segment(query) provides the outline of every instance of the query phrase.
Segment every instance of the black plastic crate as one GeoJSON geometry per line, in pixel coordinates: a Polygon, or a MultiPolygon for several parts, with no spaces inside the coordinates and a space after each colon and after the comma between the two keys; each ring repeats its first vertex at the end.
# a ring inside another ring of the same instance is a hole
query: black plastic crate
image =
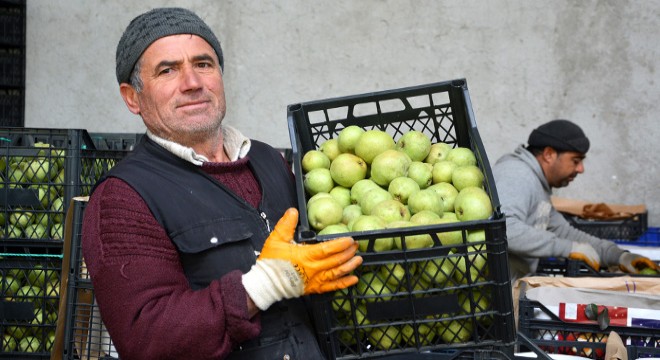
{"type": "Polygon", "coordinates": [[[26,37],[26,8],[25,1],[2,1],[0,4],[0,46],[19,47],[25,47],[26,37]]]}
{"type": "Polygon", "coordinates": [[[96,149],[103,150],[120,150],[131,151],[140,141],[144,133],[89,133],[92,140],[95,145],[96,149]]]}
{"type": "Polygon", "coordinates": [[[64,230],[63,220],[71,198],[75,196],[88,195],[98,178],[112,167],[129,152],[124,151],[96,150],[86,130],[72,129],[0,128],[0,247],[43,245],[51,243],[61,244],[64,230]]]}
{"type": "Polygon", "coordinates": [[[32,254],[27,249],[22,253],[0,253],[0,276],[2,276],[0,287],[0,331],[3,335],[4,347],[0,348],[0,358],[17,359],[49,359],[55,336],[58,312],[62,254],[32,254]]]}
{"type": "Polygon", "coordinates": [[[634,215],[630,218],[621,220],[600,220],[584,219],[574,215],[562,213],[568,222],[574,227],[584,232],[600,238],[614,240],[625,240],[634,241],[645,233],[648,228],[648,212],[634,215]]]}
{"type": "Polygon", "coordinates": [[[326,356],[333,359],[348,359],[454,349],[474,349],[496,345],[505,347],[515,343],[515,334],[510,283],[506,250],[505,220],[499,209],[499,204],[490,167],[477,129],[465,80],[457,80],[353,96],[288,105],[288,118],[300,215],[299,241],[323,241],[335,236],[317,236],[309,227],[300,160],[306,151],[316,149],[328,139],[335,138],[342,129],[351,125],[387,131],[395,140],[412,129],[425,133],[433,141],[471,148],[485,177],[484,186],[490,197],[495,213],[487,220],[351,233],[356,240],[369,242],[368,250],[362,253],[363,265],[355,271],[361,282],[345,291],[312,297],[317,337],[326,356]],[[430,235],[434,241],[434,247],[374,252],[373,247],[377,238],[392,237],[403,242],[415,235],[430,235]],[[437,234],[457,231],[463,240],[461,244],[443,247],[437,234]],[[478,242],[467,242],[468,232],[484,230],[485,240],[478,242]]]}
{"type": "Polygon", "coordinates": [[[518,331],[526,336],[540,348],[550,354],[559,354],[576,355],[600,360],[604,358],[607,337],[611,331],[615,331],[622,339],[626,347],[629,359],[660,356],[660,330],[651,328],[618,326],[610,326],[603,330],[596,324],[588,324],[567,322],[563,321],[541,303],[527,299],[522,293],[519,302],[519,312],[518,331]]]}
{"type": "Polygon", "coordinates": [[[7,127],[20,127],[24,126],[25,89],[0,89],[0,125],[7,127]]]}
{"type": "Polygon", "coordinates": [[[24,88],[25,84],[25,56],[24,49],[20,48],[0,48],[0,87],[24,88]]]}
{"type": "Polygon", "coordinates": [[[644,277],[660,277],[659,275],[631,274],[615,270],[614,272],[606,268],[602,268],[599,270],[594,269],[583,261],[564,258],[542,258],[539,262],[536,273],[538,275],[573,277],[579,277],[583,276],[592,277],[612,277],[621,276],[644,277]]]}
{"type": "Polygon", "coordinates": [[[63,348],[63,359],[106,359],[118,358],[111,339],[106,331],[101,319],[99,310],[94,298],[94,292],[90,277],[83,258],[82,249],[82,226],[84,211],[87,203],[83,201],[74,201],[72,212],[72,235],[70,244],[64,247],[68,250],[69,259],[67,272],[66,309],[64,321],[59,324],[64,325],[63,348]]]}

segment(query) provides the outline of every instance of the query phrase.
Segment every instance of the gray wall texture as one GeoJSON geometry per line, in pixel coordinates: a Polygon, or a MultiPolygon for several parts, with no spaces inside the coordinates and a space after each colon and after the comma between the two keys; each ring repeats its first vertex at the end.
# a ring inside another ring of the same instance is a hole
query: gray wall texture
{"type": "Polygon", "coordinates": [[[279,147],[290,147],[286,118],[286,105],[297,102],[364,93],[461,78],[467,79],[478,127],[491,163],[526,140],[531,129],[553,118],[569,118],[581,125],[592,141],[584,174],[555,194],[595,202],[647,205],[650,226],[660,226],[660,196],[658,155],[660,151],[660,77],[660,1],[530,0],[456,1],[336,0],[332,1],[302,0],[261,1],[193,0],[185,1],[127,0],[27,0],[26,127],[84,128],[91,132],[144,132],[142,121],[127,110],[119,95],[114,69],[116,44],[131,18],[156,6],[184,6],[196,11],[216,32],[225,50],[225,82],[228,105],[226,121],[252,137],[279,147]]]}

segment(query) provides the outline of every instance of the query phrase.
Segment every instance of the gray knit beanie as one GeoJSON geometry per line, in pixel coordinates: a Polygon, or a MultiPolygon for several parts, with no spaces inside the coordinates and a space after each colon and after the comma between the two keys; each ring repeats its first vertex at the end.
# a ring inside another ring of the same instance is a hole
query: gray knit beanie
{"type": "Polygon", "coordinates": [[[579,153],[586,154],[589,148],[590,144],[589,140],[579,126],[569,120],[557,119],[542,125],[532,131],[528,139],[528,145],[531,147],[544,147],[548,146],[553,148],[558,151],[574,151],[579,153]]]}
{"type": "Polygon", "coordinates": [[[181,34],[193,34],[202,37],[213,47],[218,57],[220,66],[224,71],[224,61],[220,43],[210,28],[196,14],[189,10],[181,8],[156,8],[134,18],[127,27],[118,44],[116,52],[116,74],[119,84],[129,82],[131,73],[136,63],[142,54],[154,41],[167,36],[181,34]]]}

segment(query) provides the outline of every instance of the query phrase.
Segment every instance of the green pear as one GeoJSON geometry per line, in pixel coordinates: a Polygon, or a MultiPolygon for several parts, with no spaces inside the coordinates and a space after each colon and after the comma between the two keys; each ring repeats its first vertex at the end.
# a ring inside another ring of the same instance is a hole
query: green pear
{"type": "MultiPolygon", "coordinates": [[[[361,207],[357,204],[351,204],[343,208],[342,219],[342,223],[346,224],[348,226],[349,222],[350,223],[361,215],[363,215],[361,207]]],[[[351,229],[352,228],[352,224],[347,228],[351,229]]]]}
{"type": "Polygon", "coordinates": [[[440,182],[432,185],[427,188],[432,189],[441,197],[443,204],[443,212],[454,212],[454,203],[455,199],[459,191],[451,183],[445,182],[440,182]]]}
{"type": "Polygon", "coordinates": [[[419,323],[417,324],[407,324],[403,325],[401,331],[402,337],[402,341],[410,347],[425,346],[432,344],[435,333],[433,330],[433,328],[426,323],[419,323]],[[419,339],[419,342],[416,340],[419,339]]]}
{"type": "Polygon", "coordinates": [[[473,152],[470,148],[462,147],[457,147],[448,152],[447,159],[448,160],[454,163],[459,166],[472,165],[477,165],[476,157],[473,152]]]}
{"type": "MultiPolygon", "coordinates": [[[[408,250],[433,247],[434,243],[432,237],[426,233],[421,234],[404,236],[399,236],[394,237],[394,245],[396,249],[402,250],[405,241],[405,246],[408,250]],[[402,241],[402,237],[405,239],[402,241]]],[[[387,224],[387,228],[399,228],[419,226],[418,225],[409,221],[403,221],[395,221],[387,224]]]]}
{"type": "Polygon", "coordinates": [[[312,196],[320,192],[329,193],[335,185],[333,180],[329,169],[321,168],[317,168],[310,171],[304,175],[303,180],[303,184],[306,191],[310,196],[312,196]]]}
{"type": "Polygon", "coordinates": [[[338,148],[341,153],[350,153],[354,154],[356,144],[359,139],[364,132],[365,134],[365,130],[358,126],[354,125],[350,125],[341,130],[338,134],[337,140],[338,142],[338,148]]]}
{"type": "Polygon", "coordinates": [[[397,326],[392,325],[388,326],[380,327],[375,327],[371,329],[368,336],[369,340],[373,346],[379,349],[384,350],[390,350],[398,348],[402,338],[400,328],[397,326]]]}
{"type": "Polygon", "coordinates": [[[321,198],[328,197],[332,197],[329,192],[321,192],[317,193],[312,196],[307,200],[306,207],[309,208],[310,204],[317,200],[321,198]]]}
{"type": "Polygon", "coordinates": [[[434,220],[438,220],[442,218],[441,217],[440,215],[430,210],[422,210],[411,216],[410,221],[413,223],[421,225],[425,225],[432,224],[434,220]]]}
{"type": "Polygon", "coordinates": [[[348,291],[345,287],[345,289],[337,290],[333,295],[331,304],[334,311],[338,312],[351,313],[351,306],[350,301],[348,295],[348,291]]]}
{"type": "Polygon", "coordinates": [[[389,223],[395,221],[406,220],[410,220],[411,215],[408,207],[399,201],[394,199],[388,199],[381,202],[377,204],[371,209],[370,214],[379,217],[385,221],[385,223],[389,223]]]}
{"type": "Polygon", "coordinates": [[[401,136],[396,144],[397,149],[404,152],[414,161],[424,161],[430,153],[432,145],[430,138],[425,134],[417,130],[411,130],[401,136]]]}
{"type": "Polygon", "coordinates": [[[0,287],[4,292],[4,296],[11,296],[15,294],[19,290],[21,286],[21,282],[11,275],[8,274],[4,276],[0,276],[0,287]]]}
{"type": "MultiPolygon", "coordinates": [[[[406,276],[407,272],[405,267],[400,263],[387,263],[380,267],[379,270],[381,276],[387,283],[389,285],[395,288],[406,281],[406,276]]],[[[414,264],[409,264],[410,268],[414,269],[414,264]]],[[[410,272],[415,272],[413,270],[410,272]]]]}
{"type": "Polygon", "coordinates": [[[317,235],[322,235],[341,234],[346,233],[350,232],[350,231],[347,225],[342,223],[338,223],[340,224],[332,224],[325,227],[317,233],[319,234],[317,235]]]}
{"type": "Polygon", "coordinates": [[[349,188],[353,186],[357,182],[365,178],[367,174],[367,164],[363,159],[356,155],[348,153],[341,153],[331,163],[329,171],[334,182],[339,185],[349,188]]]}
{"type": "Polygon", "coordinates": [[[439,258],[431,259],[422,263],[417,267],[421,270],[422,278],[426,281],[435,284],[443,284],[447,282],[452,276],[456,265],[454,263],[450,258],[446,257],[437,257],[439,258]]]}
{"type": "Polygon", "coordinates": [[[53,200],[53,201],[50,208],[52,215],[51,213],[51,218],[54,223],[62,223],[64,219],[64,198],[62,197],[58,197],[53,200]]]}
{"type": "Polygon", "coordinates": [[[357,182],[350,188],[351,194],[351,202],[358,205],[359,201],[367,191],[372,190],[370,189],[380,188],[380,186],[370,179],[362,179],[357,182]]]}
{"type": "Polygon", "coordinates": [[[389,183],[395,178],[408,175],[407,174],[409,166],[412,161],[408,155],[400,151],[390,149],[381,153],[374,158],[371,165],[371,179],[379,185],[384,187],[388,187],[389,183]]]}
{"type": "Polygon", "coordinates": [[[18,345],[16,338],[15,338],[9,334],[4,334],[3,337],[2,342],[2,346],[1,348],[3,353],[7,353],[12,352],[16,350],[18,345]]]}
{"type": "Polygon", "coordinates": [[[377,188],[368,189],[358,200],[358,203],[361,207],[364,214],[370,215],[373,208],[382,201],[389,200],[393,199],[393,196],[386,190],[379,187],[377,188]]]}
{"type": "Polygon", "coordinates": [[[458,166],[452,173],[452,183],[455,188],[459,191],[467,187],[483,187],[484,175],[480,168],[474,165],[465,165],[463,166],[458,166]]]}
{"type": "Polygon", "coordinates": [[[434,163],[432,173],[433,183],[439,183],[444,182],[451,183],[453,171],[459,166],[454,163],[448,160],[441,160],[434,163]]]}
{"type": "Polygon", "coordinates": [[[461,221],[481,220],[488,219],[492,214],[493,210],[489,195],[482,188],[476,187],[467,187],[459,191],[454,203],[454,208],[457,218],[461,221]]]}
{"type": "Polygon", "coordinates": [[[18,347],[18,351],[23,352],[29,353],[33,353],[37,352],[41,350],[41,342],[38,337],[34,336],[24,336],[20,341],[18,347]]]}
{"type": "Polygon", "coordinates": [[[446,143],[442,142],[437,142],[439,143],[432,144],[429,153],[424,161],[428,163],[433,164],[441,160],[445,160],[449,152],[452,148],[452,146],[446,143]]]}
{"type": "Polygon", "coordinates": [[[351,189],[338,185],[334,187],[333,187],[329,193],[329,194],[337,200],[343,208],[348,207],[346,206],[351,205],[350,190],[351,189]]]}
{"type": "Polygon", "coordinates": [[[443,214],[443,203],[441,198],[434,190],[428,189],[423,189],[419,191],[412,194],[408,199],[408,206],[410,209],[411,214],[415,214],[423,210],[429,210],[434,212],[439,215],[443,214]]]}
{"type": "Polygon", "coordinates": [[[332,196],[320,198],[310,203],[307,209],[308,220],[311,227],[316,230],[321,230],[330,225],[334,224],[338,224],[342,221],[343,209],[342,207],[332,196]]]}
{"type": "Polygon", "coordinates": [[[456,258],[456,269],[455,276],[458,281],[462,283],[474,283],[482,281],[486,281],[486,277],[488,269],[487,266],[487,261],[486,244],[479,244],[481,245],[469,246],[466,247],[466,253],[463,255],[456,258]]]}
{"type": "Polygon", "coordinates": [[[416,181],[406,176],[403,176],[392,179],[388,186],[388,190],[395,200],[397,200],[404,204],[407,204],[409,196],[414,193],[420,190],[420,187],[416,181]]]}
{"type": "Polygon", "coordinates": [[[433,171],[433,165],[419,161],[412,161],[409,166],[407,176],[415,181],[419,185],[420,189],[424,189],[429,187],[433,182],[432,169],[433,171]]]}
{"type": "MultiPolygon", "coordinates": [[[[351,231],[354,232],[371,231],[376,230],[385,229],[387,225],[383,219],[373,215],[361,215],[351,224],[351,231]]],[[[394,240],[390,236],[385,238],[369,239],[362,239],[358,240],[359,250],[361,252],[368,252],[369,241],[373,241],[373,248],[374,252],[388,251],[392,249],[394,240]]]]}
{"type": "Polygon", "coordinates": [[[306,173],[314,169],[319,168],[324,168],[329,169],[331,161],[326,154],[319,150],[310,150],[305,153],[301,161],[301,165],[304,173],[306,173]]]}
{"type": "Polygon", "coordinates": [[[333,138],[327,140],[320,145],[319,150],[325,154],[329,159],[331,161],[335,159],[341,152],[338,146],[338,142],[337,138],[333,138]]]}
{"type": "Polygon", "coordinates": [[[372,129],[366,131],[360,136],[355,145],[354,151],[356,155],[363,159],[367,164],[371,164],[376,156],[387,150],[394,149],[396,145],[394,139],[387,132],[377,129],[372,129]]]}
{"type": "MultiPolygon", "coordinates": [[[[436,233],[439,239],[443,246],[457,245],[463,243],[463,235],[461,230],[455,230],[453,231],[447,231],[436,233]]],[[[456,223],[460,221],[448,218],[443,217],[433,221],[432,224],[447,224],[456,223]]]]}
{"type": "MultiPolygon", "coordinates": [[[[449,344],[464,343],[470,340],[472,336],[472,332],[473,328],[472,324],[469,320],[461,319],[455,320],[446,320],[437,322],[435,328],[438,335],[442,338],[444,342],[449,344]]],[[[446,314],[442,318],[448,317],[446,314]]]]}

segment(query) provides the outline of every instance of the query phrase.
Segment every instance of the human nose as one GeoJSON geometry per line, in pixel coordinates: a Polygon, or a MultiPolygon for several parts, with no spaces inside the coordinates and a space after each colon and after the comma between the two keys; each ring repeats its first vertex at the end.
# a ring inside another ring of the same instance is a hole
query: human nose
{"type": "Polygon", "coordinates": [[[182,73],[183,80],[182,81],[182,91],[196,90],[201,87],[201,80],[199,74],[191,67],[185,67],[182,73]]]}
{"type": "Polygon", "coordinates": [[[576,169],[577,173],[581,173],[580,174],[584,172],[584,165],[583,161],[580,161],[577,165],[576,169]]]}

